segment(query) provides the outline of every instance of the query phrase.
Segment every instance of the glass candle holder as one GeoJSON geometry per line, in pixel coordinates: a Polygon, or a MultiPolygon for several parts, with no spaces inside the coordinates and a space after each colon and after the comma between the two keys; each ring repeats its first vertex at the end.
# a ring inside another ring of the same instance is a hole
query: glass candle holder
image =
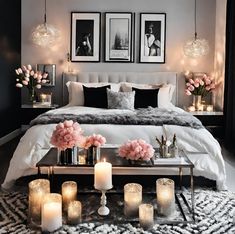
{"type": "Polygon", "coordinates": [[[81,222],[82,212],[82,206],[80,201],[73,201],[69,203],[68,208],[68,224],[75,225],[81,222]]]}
{"type": "Polygon", "coordinates": [[[213,105],[207,105],[206,110],[206,111],[211,112],[213,112],[213,108],[214,110],[213,105]]]}
{"type": "Polygon", "coordinates": [[[29,203],[28,214],[28,220],[31,225],[40,225],[41,221],[41,209],[42,201],[45,195],[49,193],[50,193],[50,184],[49,180],[43,179],[37,179],[32,181],[31,181],[28,186],[29,188],[28,205],[29,203]]]}
{"type": "Polygon", "coordinates": [[[41,93],[40,96],[40,100],[42,104],[50,106],[51,105],[52,95],[53,94],[47,94],[41,93]]]}
{"type": "Polygon", "coordinates": [[[67,211],[69,203],[72,201],[75,201],[77,198],[77,183],[73,181],[67,181],[62,184],[62,192],[63,206],[63,210],[66,211],[67,211]]]}
{"type": "Polygon", "coordinates": [[[124,186],[124,203],[125,201],[124,207],[124,211],[125,215],[130,216],[136,216],[138,213],[139,205],[141,204],[142,200],[142,187],[140,184],[134,183],[129,183],[124,186]]]}
{"type": "Polygon", "coordinates": [[[42,231],[47,232],[52,232],[58,229],[62,226],[62,196],[59,194],[56,193],[46,194],[43,200],[42,207],[42,221],[41,223],[42,231]]]}
{"type": "Polygon", "coordinates": [[[173,214],[175,210],[175,196],[174,181],[170,179],[166,178],[161,178],[156,181],[156,185],[157,203],[158,213],[161,215],[165,216],[169,216],[173,214]]]}
{"type": "Polygon", "coordinates": [[[139,218],[140,226],[145,229],[151,229],[154,223],[154,209],[152,205],[150,204],[141,204],[139,207],[139,218]]]}

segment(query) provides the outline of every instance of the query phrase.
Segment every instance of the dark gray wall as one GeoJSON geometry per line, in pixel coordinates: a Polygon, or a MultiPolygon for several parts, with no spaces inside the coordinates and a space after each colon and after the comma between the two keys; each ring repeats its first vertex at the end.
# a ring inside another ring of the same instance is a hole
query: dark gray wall
{"type": "Polygon", "coordinates": [[[1,0],[0,3],[0,130],[0,137],[1,137],[20,127],[20,118],[19,114],[20,108],[20,90],[17,90],[15,86],[15,75],[14,71],[16,67],[20,66],[21,60],[21,0],[1,0]]]}

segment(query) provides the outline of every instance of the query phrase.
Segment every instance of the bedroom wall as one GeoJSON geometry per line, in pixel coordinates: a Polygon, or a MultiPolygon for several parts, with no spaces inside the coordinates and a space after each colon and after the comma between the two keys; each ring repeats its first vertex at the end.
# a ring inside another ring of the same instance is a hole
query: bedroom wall
{"type": "Polygon", "coordinates": [[[217,85],[218,83],[217,88],[214,93],[213,100],[215,105],[218,110],[223,110],[224,94],[224,88],[225,66],[225,45],[226,37],[225,39],[226,23],[226,12],[227,0],[216,0],[216,21],[215,42],[215,55],[214,74],[217,85]]]}
{"type": "Polygon", "coordinates": [[[4,141],[2,137],[7,135],[20,127],[20,120],[19,116],[20,104],[20,91],[16,90],[15,83],[15,79],[14,68],[20,66],[21,38],[21,0],[1,0],[0,3],[0,133],[1,143],[4,141]]]}
{"type": "MultiPolygon", "coordinates": [[[[53,63],[57,64],[57,72],[56,87],[52,88],[54,102],[61,104],[61,85],[62,81],[61,76],[63,71],[67,69],[66,54],[69,50],[70,34],[70,15],[71,11],[98,11],[103,12],[110,11],[127,11],[136,12],[136,20],[135,63],[131,64],[113,63],[72,63],[72,69],[79,71],[141,71],[145,72],[158,71],[176,71],[180,73],[186,70],[196,71],[213,72],[214,66],[215,21],[216,0],[198,0],[198,34],[208,39],[210,46],[210,53],[205,57],[196,61],[184,58],[182,51],[182,46],[184,42],[193,36],[194,31],[193,24],[194,0],[123,0],[48,0],[48,22],[57,26],[61,31],[62,35],[61,42],[51,50],[38,48],[31,43],[30,38],[30,33],[33,27],[43,21],[43,0],[31,1],[33,0],[22,0],[22,64],[53,63]],[[166,23],[166,64],[138,64],[139,28],[139,12],[164,12],[167,14],[166,23]]],[[[190,96],[185,98],[184,91],[184,77],[179,77],[180,82],[179,103],[182,106],[190,100],[190,96]]],[[[101,48],[102,56],[103,61],[103,48],[101,48]]]]}

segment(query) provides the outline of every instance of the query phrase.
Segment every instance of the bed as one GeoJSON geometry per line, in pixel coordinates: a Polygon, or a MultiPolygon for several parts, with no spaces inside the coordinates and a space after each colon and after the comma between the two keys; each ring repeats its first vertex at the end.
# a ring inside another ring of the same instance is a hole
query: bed
{"type": "MultiPolygon", "coordinates": [[[[216,181],[217,187],[220,191],[226,189],[225,180],[226,179],[225,168],[220,146],[214,137],[204,128],[198,128],[190,125],[194,117],[177,107],[178,91],[177,73],[173,72],[139,73],[130,72],[126,73],[118,72],[84,72],[71,74],[63,73],[63,89],[62,93],[64,106],[55,110],[48,111],[46,115],[53,117],[60,115],[75,115],[79,117],[79,115],[104,116],[118,116],[133,115],[133,110],[106,109],[81,106],[71,104],[71,96],[68,98],[68,90],[66,86],[67,82],[100,83],[104,84],[109,83],[119,84],[121,82],[126,82],[138,84],[169,84],[174,88],[174,92],[171,92],[171,100],[166,109],[162,108],[153,108],[163,111],[171,113],[178,117],[179,123],[182,116],[190,117],[189,125],[180,124],[162,123],[158,125],[154,124],[122,124],[122,122],[116,124],[105,122],[106,123],[93,124],[82,122],[81,125],[85,135],[90,135],[94,133],[98,133],[106,137],[107,144],[116,146],[121,144],[128,140],[140,138],[145,140],[155,147],[158,146],[154,138],[164,135],[171,139],[175,133],[178,139],[178,146],[187,152],[189,158],[195,165],[194,176],[201,176],[216,181]]],[[[49,122],[41,124],[40,121],[29,129],[21,139],[12,158],[4,183],[1,188],[8,189],[14,184],[15,180],[23,176],[32,175],[37,173],[36,164],[48,151],[52,147],[49,142],[52,133],[57,123],[49,122]]],[[[170,170],[162,170],[158,173],[169,175],[177,175],[178,171],[170,170]]],[[[55,173],[59,174],[70,173],[63,169],[58,169],[55,173]]]]}

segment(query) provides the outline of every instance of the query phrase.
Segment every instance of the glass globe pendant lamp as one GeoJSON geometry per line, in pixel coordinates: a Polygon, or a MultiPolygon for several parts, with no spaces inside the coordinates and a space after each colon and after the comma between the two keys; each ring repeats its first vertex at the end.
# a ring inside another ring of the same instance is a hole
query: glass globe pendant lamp
{"type": "Polygon", "coordinates": [[[49,47],[53,46],[60,36],[60,31],[52,25],[48,24],[47,23],[47,17],[46,12],[47,14],[46,0],[45,0],[44,23],[36,26],[33,30],[31,35],[33,43],[39,46],[44,47],[49,47]]]}
{"type": "Polygon", "coordinates": [[[198,38],[196,28],[196,8],[197,8],[196,4],[196,0],[195,1],[195,10],[194,14],[195,32],[194,37],[193,39],[186,42],[183,48],[185,56],[193,58],[198,58],[207,55],[209,51],[209,44],[207,40],[202,38],[198,38]]]}

